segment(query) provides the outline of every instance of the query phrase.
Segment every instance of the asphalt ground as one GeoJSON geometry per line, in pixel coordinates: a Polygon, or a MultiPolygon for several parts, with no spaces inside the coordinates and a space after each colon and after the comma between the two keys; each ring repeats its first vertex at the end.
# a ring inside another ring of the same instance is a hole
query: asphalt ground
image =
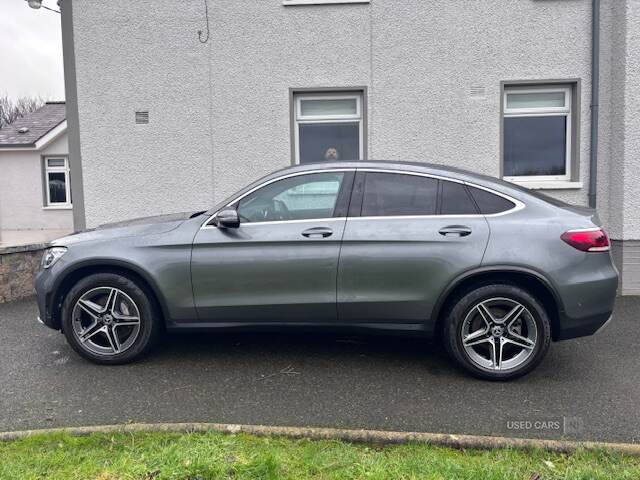
{"type": "Polygon", "coordinates": [[[507,384],[476,380],[452,365],[440,345],[415,338],[326,334],[186,334],[167,336],[152,354],[136,364],[111,367],[94,365],[78,357],[66,343],[64,336],[35,322],[37,307],[32,299],[0,305],[0,431],[137,422],[200,422],[369,429],[537,438],[640,443],[640,354],[639,349],[640,297],[618,298],[614,320],[596,336],[552,344],[548,356],[532,374],[507,384]]]}

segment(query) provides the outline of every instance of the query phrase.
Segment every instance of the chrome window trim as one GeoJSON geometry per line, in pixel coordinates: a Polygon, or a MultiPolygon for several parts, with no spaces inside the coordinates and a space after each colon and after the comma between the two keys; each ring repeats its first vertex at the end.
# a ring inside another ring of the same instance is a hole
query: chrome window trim
{"type": "MultiPolygon", "coordinates": [[[[440,175],[428,173],[368,167],[364,168],[352,168],[341,168],[296,172],[278,177],[264,182],[227,203],[224,207],[229,207],[259,189],[277,181],[293,177],[320,173],[343,172],[368,172],[401,174],[419,176],[457,183],[480,189],[501,197],[513,203],[514,207],[508,210],[492,214],[446,215],[426,215],[368,216],[346,217],[334,217],[315,219],[289,220],[245,223],[244,226],[257,225],[291,223],[296,222],[337,220],[346,219],[352,220],[363,219],[371,220],[382,219],[408,219],[443,218],[492,218],[514,213],[525,208],[524,203],[508,195],[487,187],[466,181],[440,175]]],[[[218,212],[214,212],[202,225],[200,229],[219,228],[208,224],[218,212]]]]}
{"type": "Polygon", "coordinates": [[[483,215],[485,218],[490,217],[497,217],[517,212],[525,208],[525,204],[521,201],[514,198],[506,194],[504,194],[493,189],[472,183],[465,181],[465,185],[483,190],[512,202],[515,206],[511,209],[496,213],[483,215]]]}
{"type": "MultiPolygon", "coordinates": [[[[309,222],[328,222],[333,220],[338,221],[345,221],[348,217],[326,217],[322,218],[304,219],[288,220],[272,221],[256,222],[252,222],[241,224],[246,227],[257,225],[268,225],[283,224],[287,223],[293,224],[309,222]]],[[[216,226],[212,228],[217,228],[216,226]]]]}
{"type": "Polygon", "coordinates": [[[435,215],[401,215],[379,216],[371,216],[349,217],[348,220],[390,220],[413,219],[423,219],[440,218],[444,219],[449,218],[482,218],[486,216],[480,214],[458,215],[435,215]]]}

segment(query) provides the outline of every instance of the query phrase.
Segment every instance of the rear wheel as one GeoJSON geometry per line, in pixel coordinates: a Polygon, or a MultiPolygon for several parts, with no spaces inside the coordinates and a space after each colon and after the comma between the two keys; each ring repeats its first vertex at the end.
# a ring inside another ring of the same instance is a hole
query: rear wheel
{"type": "Polygon", "coordinates": [[[551,331],[548,316],[543,306],[536,298],[526,291],[513,285],[494,284],[476,288],[462,296],[450,311],[445,327],[445,341],[447,349],[453,358],[465,369],[480,378],[494,380],[508,380],[522,376],[534,369],[544,357],[550,345],[551,331]]]}
{"type": "Polygon", "coordinates": [[[80,280],[70,291],[63,304],[62,315],[64,333],[69,343],[75,351],[88,360],[103,364],[121,364],[131,362],[149,350],[158,334],[159,328],[159,319],[155,309],[147,293],[134,281],[124,276],[111,273],[97,273],[80,280]]]}

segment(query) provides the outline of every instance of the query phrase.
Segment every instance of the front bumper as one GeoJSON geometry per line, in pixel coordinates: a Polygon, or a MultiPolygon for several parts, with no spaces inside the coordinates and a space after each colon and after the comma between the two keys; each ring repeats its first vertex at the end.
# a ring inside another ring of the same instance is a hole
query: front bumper
{"type": "Polygon", "coordinates": [[[36,275],[35,280],[35,286],[37,302],[39,314],[37,320],[41,323],[50,328],[58,330],[61,329],[52,311],[54,289],[53,280],[50,270],[41,269],[36,275]]]}

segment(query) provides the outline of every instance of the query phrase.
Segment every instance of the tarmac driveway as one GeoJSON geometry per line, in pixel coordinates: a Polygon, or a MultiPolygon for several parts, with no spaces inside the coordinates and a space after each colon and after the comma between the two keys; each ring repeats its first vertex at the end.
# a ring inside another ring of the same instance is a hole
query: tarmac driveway
{"type": "Polygon", "coordinates": [[[439,346],[416,339],[327,335],[221,334],[171,336],[153,354],[140,363],[118,367],[95,366],[81,359],[67,345],[63,336],[36,323],[36,307],[33,299],[0,306],[0,431],[53,427],[140,422],[208,422],[376,429],[629,442],[640,442],[640,357],[638,327],[640,320],[640,298],[619,298],[614,321],[604,331],[593,337],[553,344],[548,356],[538,369],[523,379],[509,383],[491,383],[472,379],[451,365],[439,346]]]}

